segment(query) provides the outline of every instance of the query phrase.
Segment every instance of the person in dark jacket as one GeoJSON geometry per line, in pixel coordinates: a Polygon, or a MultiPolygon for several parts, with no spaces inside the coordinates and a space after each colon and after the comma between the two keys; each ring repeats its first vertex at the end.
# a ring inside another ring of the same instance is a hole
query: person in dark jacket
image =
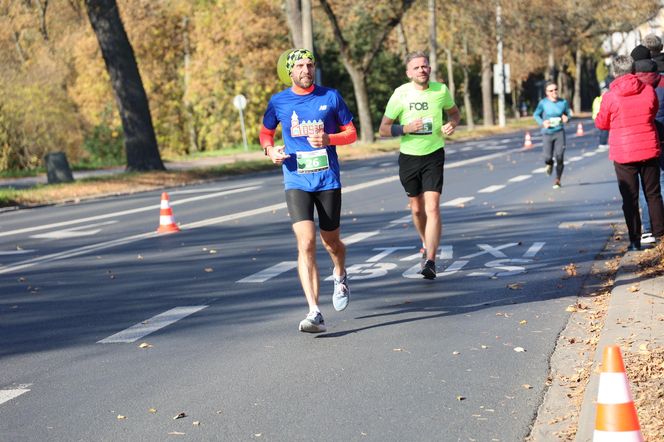
{"type": "Polygon", "coordinates": [[[622,206],[630,241],[629,250],[641,250],[641,218],[639,212],[639,177],[642,182],[648,205],[653,234],[657,239],[664,235],[664,207],[661,194],[658,158],[660,151],[659,140],[653,121],[658,109],[658,102],[653,88],[640,82],[633,72],[634,62],[630,56],[617,56],[613,62],[615,80],[611,83],[609,92],[604,94],[599,112],[594,122],[598,129],[609,130],[609,159],[613,161],[616,175],[623,202],[622,206]]]}

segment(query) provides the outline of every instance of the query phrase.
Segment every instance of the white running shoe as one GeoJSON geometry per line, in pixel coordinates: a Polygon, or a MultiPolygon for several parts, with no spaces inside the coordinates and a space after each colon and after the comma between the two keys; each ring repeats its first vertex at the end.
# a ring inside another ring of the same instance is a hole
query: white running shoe
{"type": "Polygon", "coordinates": [[[324,320],[322,314],[319,312],[310,312],[304,320],[299,323],[299,330],[303,332],[316,333],[325,332],[326,328],[324,320]]]}
{"type": "Polygon", "coordinates": [[[347,280],[347,274],[345,273],[342,279],[338,280],[334,276],[334,290],[332,298],[333,304],[336,311],[341,311],[345,309],[348,305],[350,300],[350,291],[347,280]]]}

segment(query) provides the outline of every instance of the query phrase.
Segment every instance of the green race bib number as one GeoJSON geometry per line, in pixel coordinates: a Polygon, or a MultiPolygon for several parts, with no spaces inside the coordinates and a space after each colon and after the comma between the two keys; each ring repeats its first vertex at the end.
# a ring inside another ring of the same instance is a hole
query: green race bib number
{"type": "Polygon", "coordinates": [[[311,151],[299,151],[296,153],[297,157],[297,172],[300,174],[304,174],[316,172],[328,169],[329,167],[329,162],[326,148],[317,150],[311,151]]]}
{"type": "Polygon", "coordinates": [[[419,130],[416,132],[412,132],[412,135],[428,135],[432,134],[433,128],[433,118],[429,117],[426,117],[422,118],[423,128],[419,130]]]}

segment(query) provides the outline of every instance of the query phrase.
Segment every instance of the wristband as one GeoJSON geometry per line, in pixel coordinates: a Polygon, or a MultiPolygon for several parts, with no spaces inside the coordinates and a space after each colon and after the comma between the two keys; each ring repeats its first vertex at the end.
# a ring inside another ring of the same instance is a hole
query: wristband
{"type": "Polygon", "coordinates": [[[400,136],[404,135],[404,126],[399,124],[395,124],[391,125],[391,136],[393,137],[400,136]]]}
{"type": "Polygon", "coordinates": [[[269,148],[274,147],[272,146],[266,146],[263,148],[265,156],[269,156],[268,152],[269,148]]]}

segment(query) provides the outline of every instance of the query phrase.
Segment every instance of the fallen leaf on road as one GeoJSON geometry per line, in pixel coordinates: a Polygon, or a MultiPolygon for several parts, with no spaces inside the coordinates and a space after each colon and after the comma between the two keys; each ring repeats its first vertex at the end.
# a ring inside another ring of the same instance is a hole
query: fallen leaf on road
{"type": "Polygon", "coordinates": [[[522,320],[518,323],[521,325],[526,325],[528,321],[526,320],[522,320]]]}
{"type": "Polygon", "coordinates": [[[522,347],[515,347],[514,350],[516,352],[525,352],[526,350],[522,347]]]}
{"type": "Polygon", "coordinates": [[[458,351],[453,351],[452,354],[454,355],[458,355],[461,353],[458,351]]]}
{"type": "Polygon", "coordinates": [[[203,270],[208,273],[215,271],[214,270],[214,269],[210,267],[207,267],[203,270]]]}
{"type": "Polygon", "coordinates": [[[402,352],[405,351],[401,348],[394,348],[393,351],[396,352],[402,352]]]}
{"type": "Polygon", "coordinates": [[[183,418],[187,416],[185,412],[181,412],[179,413],[175,416],[172,418],[175,420],[183,418]]]}
{"type": "Polygon", "coordinates": [[[138,347],[142,349],[152,348],[153,346],[150,344],[146,342],[144,342],[138,345],[138,347]]]}
{"type": "Polygon", "coordinates": [[[148,412],[153,414],[157,412],[157,409],[153,408],[149,408],[148,411],[148,412]]]}
{"type": "Polygon", "coordinates": [[[456,398],[458,401],[462,401],[466,399],[466,397],[462,396],[456,396],[456,398]]]}
{"type": "Polygon", "coordinates": [[[529,384],[523,384],[523,386],[522,384],[523,388],[528,389],[532,389],[533,387],[529,384]]]}
{"type": "Polygon", "coordinates": [[[512,283],[507,285],[508,288],[514,290],[519,290],[523,288],[523,283],[519,282],[515,283],[512,283]]]}
{"type": "Polygon", "coordinates": [[[122,415],[117,415],[117,419],[120,420],[126,419],[126,416],[122,415]]]}
{"type": "Polygon", "coordinates": [[[629,291],[633,293],[639,291],[640,289],[638,285],[632,285],[632,286],[628,288],[628,292],[629,291]]]}
{"type": "Polygon", "coordinates": [[[508,212],[502,211],[498,211],[500,212],[496,212],[496,216],[507,216],[508,214],[508,212]]]}
{"type": "Polygon", "coordinates": [[[482,350],[483,349],[487,349],[489,347],[486,345],[481,345],[482,350]]]}
{"type": "Polygon", "coordinates": [[[173,431],[168,433],[170,435],[185,435],[186,433],[175,431],[173,431]]]}
{"type": "Polygon", "coordinates": [[[572,305],[571,305],[566,308],[567,313],[568,312],[576,312],[577,310],[576,306],[572,305]]]}
{"type": "Polygon", "coordinates": [[[193,421],[192,424],[194,426],[200,426],[200,421],[193,421]]]}
{"type": "Polygon", "coordinates": [[[573,263],[571,263],[564,267],[564,269],[569,276],[576,276],[577,274],[577,268],[575,264],[573,263]]]}

